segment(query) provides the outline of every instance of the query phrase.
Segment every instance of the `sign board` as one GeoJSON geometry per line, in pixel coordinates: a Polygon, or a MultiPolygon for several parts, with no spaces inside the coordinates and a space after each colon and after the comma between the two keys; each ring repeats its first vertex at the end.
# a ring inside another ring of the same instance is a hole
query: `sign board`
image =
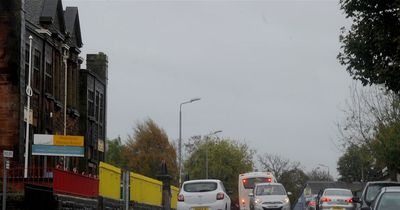
{"type": "Polygon", "coordinates": [[[65,146],[49,145],[45,145],[35,144],[33,145],[32,146],[32,155],[54,156],[58,156],[77,157],[84,157],[84,149],[83,147],[71,146],[65,146]]]}
{"type": "Polygon", "coordinates": [[[103,152],[105,152],[105,149],[104,140],[98,139],[98,151],[103,152]]]}
{"type": "Polygon", "coordinates": [[[13,151],[7,150],[3,150],[3,157],[10,158],[14,157],[13,156],[13,151]]]}
{"type": "Polygon", "coordinates": [[[26,106],[24,109],[24,122],[27,122],[28,118],[29,120],[29,124],[33,124],[33,113],[32,109],[29,109],[29,113],[28,114],[28,110],[26,106]]]}
{"type": "Polygon", "coordinates": [[[34,144],[41,145],[45,145],[64,146],[68,146],[83,147],[84,145],[84,137],[82,136],[68,136],[58,135],[38,134],[34,134],[34,144]]]}

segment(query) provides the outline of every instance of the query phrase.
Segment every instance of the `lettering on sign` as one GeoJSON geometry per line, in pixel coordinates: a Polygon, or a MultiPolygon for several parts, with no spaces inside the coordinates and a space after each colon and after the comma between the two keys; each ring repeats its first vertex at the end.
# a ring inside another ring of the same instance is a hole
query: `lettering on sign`
{"type": "Polygon", "coordinates": [[[3,150],[3,157],[10,158],[14,157],[13,156],[13,151],[7,150],[3,150]]]}

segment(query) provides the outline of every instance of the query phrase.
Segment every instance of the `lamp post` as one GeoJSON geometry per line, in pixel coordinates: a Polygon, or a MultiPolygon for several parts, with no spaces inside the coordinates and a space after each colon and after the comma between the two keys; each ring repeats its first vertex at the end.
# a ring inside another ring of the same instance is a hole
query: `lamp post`
{"type": "Polygon", "coordinates": [[[28,167],[29,149],[29,135],[30,121],[34,119],[30,119],[30,98],[32,95],[31,81],[32,63],[32,43],[33,37],[31,36],[29,36],[29,56],[28,83],[26,88],[27,98],[26,118],[26,126],[25,149],[25,153],[24,172],[24,178],[27,178],[28,176],[28,167]]]}
{"type": "Polygon", "coordinates": [[[206,179],[208,179],[208,140],[211,135],[214,135],[218,133],[222,132],[222,130],[218,130],[213,132],[212,132],[206,135],[205,137],[206,139],[205,138],[206,142],[206,154],[205,152],[206,156],[205,154],[206,158],[206,164],[205,162],[206,168],[206,179]]]}
{"type": "Polygon", "coordinates": [[[179,153],[179,185],[181,185],[182,181],[182,105],[190,103],[197,101],[198,101],[202,98],[194,98],[188,101],[183,102],[180,104],[179,115],[179,149],[178,147],[179,153]]]}
{"type": "Polygon", "coordinates": [[[323,167],[327,168],[328,176],[329,179],[330,177],[330,171],[328,166],[323,164],[319,164],[317,165],[323,167]]]}

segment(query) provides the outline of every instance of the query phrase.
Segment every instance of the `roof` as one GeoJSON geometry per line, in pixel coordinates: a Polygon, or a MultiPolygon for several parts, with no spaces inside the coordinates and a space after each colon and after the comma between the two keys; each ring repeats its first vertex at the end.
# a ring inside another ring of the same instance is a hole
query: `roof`
{"type": "Polygon", "coordinates": [[[323,189],[330,188],[342,188],[349,189],[352,191],[361,191],[363,188],[365,184],[366,183],[351,183],[341,182],[323,181],[308,181],[305,188],[309,188],[311,190],[311,194],[318,194],[319,191],[323,189]]]}
{"type": "Polygon", "coordinates": [[[388,187],[384,187],[382,190],[382,191],[389,192],[400,192],[400,187],[398,186],[392,186],[388,187]]]}
{"type": "Polygon", "coordinates": [[[67,33],[68,31],[71,35],[71,40],[72,44],[76,47],[81,48],[83,44],[82,41],[80,26],[78,8],[76,7],[66,7],[66,9],[64,12],[64,16],[67,33]]]}
{"type": "Polygon", "coordinates": [[[47,28],[53,32],[59,32],[65,35],[65,24],[62,4],[61,0],[29,0],[25,2],[26,19],[34,24],[39,25],[47,24],[49,28],[47,28]]]}
{"type": "Polygon", "coordinates": [[[222,182],[220,180],[214,179],[199,179],[197,180],[192,180],[183,182],[185,183],[189,183],[204,182],[222,182]]]}

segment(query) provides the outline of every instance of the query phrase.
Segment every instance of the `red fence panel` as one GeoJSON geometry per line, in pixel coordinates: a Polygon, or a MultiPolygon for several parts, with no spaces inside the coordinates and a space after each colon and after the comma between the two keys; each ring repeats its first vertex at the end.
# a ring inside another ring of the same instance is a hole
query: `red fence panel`
{"type": "Polygon", "coordinates": [[[67,171],[65,171],[58,169],[54,169],[53,172],[54,177],[53,178],[53,189],[55,193],[59,193],[75,195],[89,197],[97,197],[99,190],[99,179],[90,177],[67,171]]]}

